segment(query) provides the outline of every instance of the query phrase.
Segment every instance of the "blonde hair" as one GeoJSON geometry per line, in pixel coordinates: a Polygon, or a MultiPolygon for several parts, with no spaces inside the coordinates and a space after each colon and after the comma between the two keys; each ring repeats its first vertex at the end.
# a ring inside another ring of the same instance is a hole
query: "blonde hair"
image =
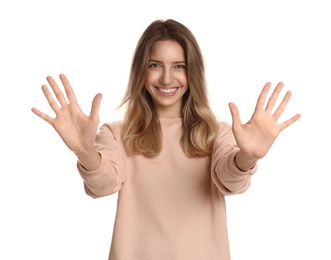
{"type": "Polygon", "coordinates": [[[126,104],[126,110],[122,124],[121,136],[125,149],[130,154],[142,154],[148,157],[152,157],[158,155],[162,148],[162,137],[160,124],[150,95],[144,85],[151,50],[154,43],[158,41],[167,40],[173,40],[179,43],[183,48],[187,64],[187,75],[189,88],[183,97],[182,108],[182,126],[183,132],[180,144],[185,154],[191,157],[198,156],[205,156],[211,154],[218,131],[218,123],[209,105],[205,76],[204,63],[200,48],[194,36],[190,30],[182,24],[172,19],[166,20],[157,20],[152,22],[143,33],[137,44],[133,57],[128,85],[127,89],[120,107],[126,104]]]}

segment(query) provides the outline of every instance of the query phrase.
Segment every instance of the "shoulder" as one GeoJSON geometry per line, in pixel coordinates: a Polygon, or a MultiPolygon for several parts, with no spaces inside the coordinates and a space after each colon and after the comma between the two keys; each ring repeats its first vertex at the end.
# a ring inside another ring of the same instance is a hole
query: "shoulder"
{"type": "Polygon", "coordinates": [[[219,129],[219,133],[223,133],[225,132],[232,131],[232,127],[228,122],[220,120],[218,120],[219,129]]]}
{"type": "Polygon", "coordinates": [[[235,141],[232,129],[232,125],[225,121],[224,121],[218,120],[219,128],[216,140],[216,144],[231,144],[231,145],[235,143],[235,141]]]}
{"type": "Polygon", "coordinates": [[[109,122],[102,125],[99,130],[99,134],[111,134],[115,140],[120,140],[121,132],[121,121],[116,121],[112,122],[109,122]]]}

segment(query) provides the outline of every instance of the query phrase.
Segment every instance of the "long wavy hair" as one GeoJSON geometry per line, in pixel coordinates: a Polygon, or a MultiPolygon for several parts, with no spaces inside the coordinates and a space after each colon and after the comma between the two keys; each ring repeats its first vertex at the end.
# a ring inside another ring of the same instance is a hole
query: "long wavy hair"
{"type": "Polygon", "coordinates": [[[133,57],[127,90],[119,107],[127,105],[121,129],[121,137],[126,151],[130,154],[141,154],[149,157],[153,157],[159,154],[162,149],[162,134],[159,120],[155,110],[151,96],[146,89],[144,84],[147,73],[149,59],[153,44],[158,41],[169,40],[173,40],[179,43],[183,49],[187,65],[188,89],[183,97],[181,116],[182,118],[182,129],[183,133],[180,141],[180,145],[186,155],[192,157],[210,155],[212,151],[218,131],[219,125],[213,112],[210,107],[207,92],[204,63],[200,48],[193,34],[186,26],[172,19],[166,20],[155,20],[148,26],[141,36],[137,44],[133,57]]]}

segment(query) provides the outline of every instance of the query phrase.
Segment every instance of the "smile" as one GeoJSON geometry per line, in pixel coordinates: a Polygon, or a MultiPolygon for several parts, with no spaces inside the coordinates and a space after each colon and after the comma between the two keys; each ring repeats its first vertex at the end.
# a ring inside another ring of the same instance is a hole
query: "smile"
{"type": "Polygon", "coordinates": [[[157,87],[158,90],[161,95],[164,95],[169,96],[173,95],[177,92],[178,88],[177,87],[171,88],[163,88],[157,87]]]}

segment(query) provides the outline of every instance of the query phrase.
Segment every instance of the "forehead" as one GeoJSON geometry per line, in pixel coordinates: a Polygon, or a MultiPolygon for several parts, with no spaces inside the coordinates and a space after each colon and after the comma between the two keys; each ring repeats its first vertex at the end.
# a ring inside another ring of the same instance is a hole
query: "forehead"
{"type": "Polygon", "coordinates": [[[151,50],[150,57],[151,59],[156,58],[170,59],[173,58],[184,60],[185,60],[184,53],[184,51],[182,47],[177,41],[171,40],[165,40],[161,41],[158,41],[154,43],[151,50]]]}

